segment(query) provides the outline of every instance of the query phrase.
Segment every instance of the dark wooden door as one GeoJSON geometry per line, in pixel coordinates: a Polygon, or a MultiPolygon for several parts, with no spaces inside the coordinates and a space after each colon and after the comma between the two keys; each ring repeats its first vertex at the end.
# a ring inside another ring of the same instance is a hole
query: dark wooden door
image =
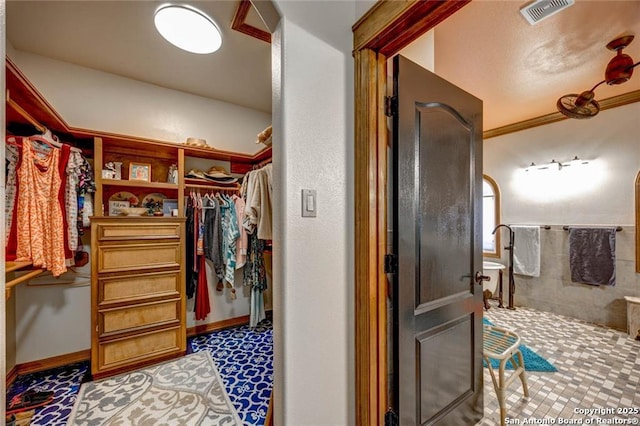
{"type": "Polygon", "coordinates": [[[403,57],[397,56],[393,60],[394,94],[397,105],[393,121],[393,191],[394,251],[398,257],[398,270],[394,284],[394,359],[395,402],[401,425],[472,425],[481,419],[483,410],[482,341],[482,285],[475,282],[476,272],[481,272],[482,228],[481,206],[482,188],[482,101],[403,57]]]}

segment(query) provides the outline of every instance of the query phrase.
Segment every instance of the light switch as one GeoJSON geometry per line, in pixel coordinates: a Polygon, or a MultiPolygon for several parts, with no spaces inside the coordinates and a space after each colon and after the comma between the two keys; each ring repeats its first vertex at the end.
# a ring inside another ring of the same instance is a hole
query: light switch
{"type": "Polygon", "coordinates": [[[302,191],[302,217],[316,217],[317,213],[317,209],[316,190],[304,189],[302,191]]]}

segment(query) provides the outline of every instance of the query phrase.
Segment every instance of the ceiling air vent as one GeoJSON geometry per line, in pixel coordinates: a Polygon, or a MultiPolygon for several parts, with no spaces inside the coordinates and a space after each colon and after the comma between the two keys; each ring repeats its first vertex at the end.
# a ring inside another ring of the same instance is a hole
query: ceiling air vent
{"type": "Polygon", "coordinates": [[[575,0],[536,0],[520,9],[521,13],[528,22],[533,25],[549,17],[574,4],[575,0]]]}

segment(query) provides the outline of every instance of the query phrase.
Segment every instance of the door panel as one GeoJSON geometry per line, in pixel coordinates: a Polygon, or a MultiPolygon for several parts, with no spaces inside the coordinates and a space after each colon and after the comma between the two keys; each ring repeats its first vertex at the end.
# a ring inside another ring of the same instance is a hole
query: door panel
{"type": "Polygon", "coordinates": [[[425,104],[418,103],[415,108],[417,117],[416,123],[420,143],[415,185],[418,189],[416,232],[420,233],[415,245],[420,268],[419,303],[423,304],[436,301],[445,297],[469,292],[468,279],[460,279],[468,273],[469,265],[459,261],[462,259],[471,260],[471,246],[472,219],[468,197],[461,199],[460,194],[470,195],[469,180],[458,178],[469,174],[469,148],[470,130],[461,118],[440,103],[425,104]],[[431,282],[442,282],[443,285],[433,286],[431,282]]]}
{"type": "Polygon", "coordinates": [[[472,368],[468,355],[471,349],[469,343],[472,339],[472,322],[469,316],[422,334],[416,336],[417,348],[420,358],[420,372],[421,416],[422,425],[454,403],[460,395],[467,395],[473,391],[472,368]]]}
{"type": "Polygon", "coordinates": [[[481,353],[482,347],[482,287],[474,282],[474,273],[481,270],[482,234],[481,219],[482,151],[482,102],[476,98],[399,55],[394,60],[394,94],[397,98],[398,109],[393,121],[394,251],[398,257],[398,272],[394,281],[394,319],[396,338],[395,374],[396,402],[401,425],[472,425],[481,419],[483,410],[481,353]]]}

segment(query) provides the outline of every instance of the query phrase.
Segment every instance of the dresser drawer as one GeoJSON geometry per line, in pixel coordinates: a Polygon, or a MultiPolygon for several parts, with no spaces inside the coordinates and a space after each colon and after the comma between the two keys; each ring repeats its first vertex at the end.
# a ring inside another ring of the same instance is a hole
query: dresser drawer
{"type": "Polygon", "coordinates": [[[98,277],[98,297],[97,302],[100,309],[109,305],[144,301],[147,300],[161,298],[167,299],[172,298],[179,298],[181,295],[181,276],[180,272],[169,271],[171,272],[150,272],[140,273],[133,275],[121,275],[113,277],[98,277]]]}
{"type": "Polygon", "coordinates": [[[98,343],[98,365],[94,373],[102,371],[130,366],[136,363],[174,354],[178,354],[184,349],[180,341],[186,339],[179,326],[173,328],[158,330],[139,334],[125,338],[98,343]]]}
{"type": "Polygon", "coordinates": [[[97,235],[98,241],[127,240],[147,240],[170,239],[180,239],[181,233],[181,223],[176,223],[156,222],[148,219],[145,221],[140,221],[136,223],[117,223],[99,224],[97,227],[97,235]]]}
{"type": "Polygon", "coordinates": [[[179,241],[174,243],[132,244],[110,245],[98,246],[97,261],[97,273],[120,272],[158,268],[180,268],[181,252],[181,245],[179,241]]]}
{"type": "Polygon", "coordinates": [[[179,325],[181,314],[181,299],[168,300],[152,302],[101,310],[98,313],[99,318],[98,323],[98,335],[101,338],[118,333],[122,333],[130,331],[147,329],[152,327],[159,326],[179,325]]]}

